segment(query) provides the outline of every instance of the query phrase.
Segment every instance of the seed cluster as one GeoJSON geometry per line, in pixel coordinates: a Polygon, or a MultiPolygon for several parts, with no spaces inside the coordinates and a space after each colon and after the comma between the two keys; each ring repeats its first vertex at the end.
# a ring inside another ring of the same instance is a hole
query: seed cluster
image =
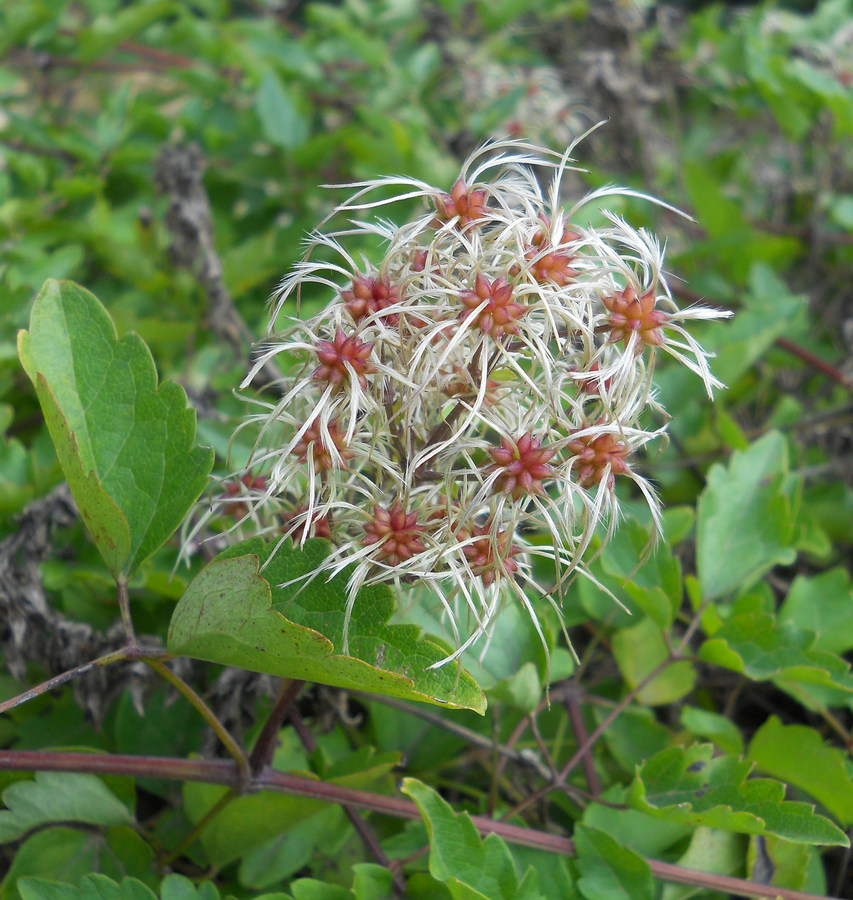
{"type": "Polygon", "coordinates": [[[681,311],[673,301],[664,276],[662,248],[651,235],[604,211],[604,226],[584,224],[582,206],[630,190],[597,190],[567,210],[561,204],[561,182],[571,158],[514,141],[486,147],[470,158],[449,193],[413,179],[386,179],[362,184],[337,211],[350,218],[401,199],[424,198],[424,214],[402,226],[353,218],[347,231],[312,235],[310,255],[284,281],[274,300],[271,322],[276,323],[309,284],[327,293],[328,305],[306,321],[293,319],[270,338],[244,385],[272,358],[281,356],[290,372],[278,401],[251,418],[262,427],[250,470],[267,475],[256,502],[286,508],[273,527],[300,542],[321,532],[334,546],[320,574],[328,577],[348,569],[350,612],[360,586],[381,581],[429,586],[458,639],[455,657],[488,631],[502,603],[513,596],[535,617],[540,597],[557,606],[568,577],[577,570],[599,524],[606,540],[618,518],[617,484],[621,479],[646,500],[656,522],[659,506],[652,485],[632,468],[631,458],[663,431],[661,409],[654,399],[652,373],[656,354],[667,352],[700,376],[710,396],[715,385],[705,353],[682,325],[688,319],[717,317],[719,312],[695,307],[681,311]],[[378,264],[355,260],[345,245],[379,237],[385,252],[378,264]],[[553,575],[545,590],[532,581],[531,561],[536,555],[550,559],[553,575]],[[371,200],[372,191],[399,187],[395,199],[371,200]]]}

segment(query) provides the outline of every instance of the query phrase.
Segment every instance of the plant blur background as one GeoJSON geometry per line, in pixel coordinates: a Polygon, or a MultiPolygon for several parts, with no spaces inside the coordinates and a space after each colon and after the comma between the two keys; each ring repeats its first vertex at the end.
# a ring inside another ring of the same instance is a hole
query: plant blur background
{"type": "MultiPolygon", "coordinates": [[[[843,655],[853,647],[849,562],[853,533],[853,287],[853,3],[744,6],[572,0],[304,0],[13,0],[0,10],[0,539],[18,533],[17,516],[62,480],[35,396],[16,359],[15,338],[45,277],[72,278],[97,294],[123,331],[136,330],[152,348],[160,374],[183,384],[199,414],[199,441],[214,446],[223,477],[232,433],[246,406],[232,392],[248,367],[250,342],[266,333],[267,297],[302,254],[303,238],[343,197],[319,186],[400,173],[450,188],[463,158],[489,136],[518,136],[561,150],[576,134],[609,117],[577,150],[587,175],[568,183],[575,196],[614,181],[659,197],[695,216],[695,224],[628,197],[612,209],[665,238],[675,297],[737,310],[732,324],[696,325],[699,341],[717,353],[713,373],[730,387],[712,407],[698,378],[662,363],[656,377],[671,419],[669,446],[643,463],[667,508],[667,545],[635,574],[649,525],[637,503],[614,545],[594,564],[595,575],[634,611],[631,618],[586,582],[576,584],[564,613],[583,662],[581,711],[557,702],[542,708],[544,664],[537,636],[510,610],[486,658],[469,666],[490,696],[490,714],[447,716],[485,739],[507,740],[530,712],[558,762],[577,749],[572,714],[594,727],[614,700],[637,688],[680,638],[702,596],[702,650],[645,685],[596,747],[599,784],[577,784],[620,804],[637,764],[662,748],[703,738],[789,783],[789,796],[819,802],[844,829],[853,825],[853,783],[846,754],[853,719],[846,675],[814,652],[843,655]],[[809,782],[798,759],[819,745],[830,786],[809,782]],[[746,627],[774,634],[758,662],[748,656],[746,627]],[[740,669],[718,647],[741,647],[740,669]],[[808,668],[831,675],[804,680],[791,673],[808,668]]],[[[28,582],[1,583],[4,698],[29,681],[86,661],[108,644],[116,613],[111,582],[79,523],[68,514],[65,528],[22,549],[28,582]]],[[[530,772],[500,763],[443,726],[377,703],[314,689],[301,703],[317,728],[327,763],[358,747],[405,755],[407,770],[445,792],[459,809],[503,810],[528,793],[530,772]]],[[[177,755],[205,749],[205,735],[185,707],[129,667],[44,698],[0,721],[0,742],[20,748],[73,745],[177,755]]],[[[242,897],[302,873],[348,885],[362,849],[342,815],[308,829],[301,852],[248,840],[233,855],[226,835],[188,849],[185,871],[202,876],[215,861],[221,888],[242,897]]],[[[114,852],[126,873],[146,878],[156,847],[177,843],[203,802],[151,781],[136,812],[147,837],[114,852]]],[[[230,725],[249,729],[269,703],[269,678],[199,665],[193,676],[230,725]]],[[[189,575],[170,577],[179,551],[176,543],[154,557],[133,586],[137,631],[162,636],[189,575]]],[[[797,857],[775,848],[777,871],[789,866],[789,886],[853,897],[844,855],[797,846],[797,857]]],[[[691,848],[688,832],[649,833],[640,823],[616,831],[622,842],[645,854],[679,861],[691,848]]],[[[540,813],[544,820],[616,829],[608,808],[562,794],[540,813]]],[[[0,897],[16,897],[17,876],[43,873],[28,840],[0,851],[7,874],[0,897]]],[[[732,875],[755,871],[755,839],[726,847],[732,875]]],[[[401,857],[416,850],[424,834],[409,828],[387,836],[401,857]]],[[[573,674],[565,650],[554,657],[553,679],[573,674]]],[[[251,449],[248,434],[230,448],[238,463],[251,449]]],[[[527,731],[517,746],[539,746],[527,731]]],[[[292,747],[296,767],[310,764],[292,747]]]]}

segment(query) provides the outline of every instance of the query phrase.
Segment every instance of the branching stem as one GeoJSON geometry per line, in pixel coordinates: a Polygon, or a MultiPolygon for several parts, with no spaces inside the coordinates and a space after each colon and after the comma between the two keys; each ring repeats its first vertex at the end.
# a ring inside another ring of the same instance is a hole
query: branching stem
{"type": "MultiPolygon", "coordinates": [[[[59,751],[20,751],[0,750],[0,770],[53,771],[86,772],[102,775],[110,774],[223,784],[239,789],[243,783],[240,768],[230,761],[131,756],[112,754],[87,754],[59,751]]],[[[324,782],[268,768],[249,782],[252,789],[262,789],[352,806],[399,818],[420,820],[419,810],[411,801],[324,782]]],[[[785,900],[838,900],[790,889],[760,884],[733,877],[710,874],[647,858],[653,876],[664,881],[696,886],[709,890],[745,897],[781,898],[785,900]]],[[[575,856],[574,843],[568,838],[480,816],[472,816],[471,821],[482,835],[494,833],[511,843],[570,856],[575,856]]]]}
{"type": "Polygon", "coordinates": [[[244,786],[248,785],[251,777],[249,758],[230,733],[203,699],[190,685],[159,661],[151,659],[143,659],[145,663],[178,690],[198,712],[220,740],[226,749],[236,762],[240,773],[240,783],[244,786]]]}

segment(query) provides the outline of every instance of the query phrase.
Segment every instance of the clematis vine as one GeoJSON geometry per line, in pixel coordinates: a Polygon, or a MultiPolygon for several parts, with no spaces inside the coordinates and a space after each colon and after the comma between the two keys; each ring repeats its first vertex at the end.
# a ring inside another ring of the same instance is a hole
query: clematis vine
{"type": "Polygon", "coordinates": [[[662,246],[650,233],[603,209],[591,225],[584,211],[636,192],[618,188],[599,189],[573,204],[564,201],[563,178],[573,167],[571,157],[519,142],[498,142],[475,151],[448,192],[415,179],[384,178],[348,186],[354,193],[335,210],[348,224],[343,230],[311,234],[307,257],[283,280],[272,301],[270,335],[242,387],[247,388],[269,359],[278,358],[287,374],[276,402],[259,400],[257,446],[242,475],[262,473],[262,480],[241,480],[240,503],[253,493],[252,523],[276,539],[326,537],[332,549],[315,579],[348,573],[348,617],[363,585],[390,581],[403,594],[414,584],[434,598],[458,643],[448,662],[489,633],[502,606],[518,601],[538,627],[543,602],[558,608],[568,580],[585,572],[583,562],[597,533],[605,542],[618,523],[619,497],[631,492],[645,501],[659,526],[660,510],[654,487],[631,462],[666,430],[652,380],[657,356],[667,354],[698,375],[710,398],[720,385],[709,370],[709,356],[686,329],[691,320],[725,316],[720,310],[676,306],[667,283],[662,246]],[[419,200],[422,212],[403,225],[372,218],[381,207],[419,200]],[[306,319],[291,318],[307,286],[326,295],[326,305],[306,319]],[[379,262],[355,258],[347,245],[380,243],[379,262]],[[553,574],[545,585],[533,578],[532,560],[545,557],[553,574]]]}

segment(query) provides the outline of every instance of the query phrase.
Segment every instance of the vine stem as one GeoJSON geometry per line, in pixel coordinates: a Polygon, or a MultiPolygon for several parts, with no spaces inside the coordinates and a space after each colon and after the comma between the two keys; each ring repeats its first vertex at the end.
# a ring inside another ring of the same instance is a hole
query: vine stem
{"type": "Polygon", "coordinates": [[[148,659],[142,659],[146,664],[177,689],[197,711],[217,736],[223,745],[236,762],[240,773],[240,784],[246,786],[251,779],[251,768],[248,756],[199,694],[186,682],[158,660],[148,659]]]}
{"type": "MultiPolygon", "coordinates": [[[[0,750],[0,770],[61,771],[163,778],[173,780],[208,782],[239,788],[244,784],[240,767],[228,760],[204,760],[109,754],[87,754],[58,751],[28,751],[0,750]]],[[[413,801],[323,782],[303,776],[267,769],[250,780],[250,787],[352,806],[399,818],[420,820],[420,814],[413,801]]],[[[664,881],[695,886],[748,898],[758,897],[787,900],[842,900],[790,889],[760,884],[733,877],[706,873],[651,859],[645,859],[653,876],[664,881]]],[[[493,833],[511,843],[569,856],[575,856],[574,842],[568,838],[481,816],[470,816],[471,821],[482,835],[493,833]]]]}
{"type": "Polygon", "coordinates": [[[18,706],[59,687],[92,670],[125,661],[135,661],[151,659],[169,659],[169,654],[161,648],[147,648],[134,643],[126,646],[59,674],[12,698],[0,704],[0,714],[7,713],[18,706]]]}
{"type": "MultiPolygon", "coordinates": [[[[671,656],[659,664],[615,705],[611,711],[585,739],[559,773],[559,783],[564,783],[573,770],[583,761],[607,728],[630,704],[642,690],[672,664],[677,661],[679,657],[671,656]]],[[[501,817],[505,821],[519,814],[554,789],[555,783],[549,783],[533,792],[501,817]]]]}
{"type": "Polygon", "coordinates": [[[277,742],[279,732],[291,706],[304,684],[304,680],[284,678],[281,683],[271,711],[257,739],[249,757],[249,762],[252,773],[256,774],[271,763],[277,742]]]}
{"type": "Polygon", "coordinates": [[[122,576],[117,579],[117,588],[118,600],[123,626],[129,642],[136,642],[136,637],[130,610],[128,583],[125,576],[122,576]]]}
{"type": "Polygon", "coordinates": [[[214,803],[194,826],[174,850],[160,860],[160,865],[164,867],[168,866],[192,846],[204,830],[238,795],[237,791],[233,788],[228,791],[214,803]]]}
{"type": "MultiPolygon", "coordinates": [[[[395,896],[406,897],[406,885],[401,873],[393,866],[367,823],[355,808],[348,804],[342,804],[343,809],[365,847],[379,864],[389,869],[392,873],[395,896]]],[[[307,753],[314,753],[318,746],[313,734],[303,721],[296,709],[288,709],[288,716],[307,753]]]]}

